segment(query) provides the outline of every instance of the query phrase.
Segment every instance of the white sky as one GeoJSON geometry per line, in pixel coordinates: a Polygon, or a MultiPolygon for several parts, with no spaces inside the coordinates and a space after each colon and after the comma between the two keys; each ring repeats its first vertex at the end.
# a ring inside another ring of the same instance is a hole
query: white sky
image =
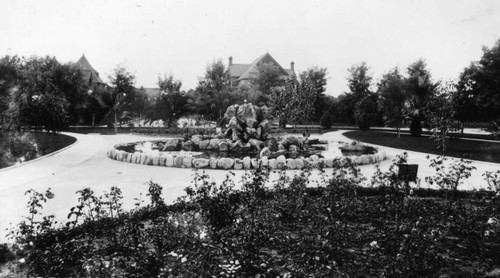
{"type": "Polygon", "coordinates": [[[60,62],[77,61],[83,53],[105,81],[118,64],[125,66],[137,76],[136,86],[155,87],[158,74],[171,73],[183,81],[183,90],[194,88],[199,77],[203,75],[207,64],[220,57],[226,64],[229,56],[234,56],[234,63],[248,63],[268,51],[284,68],[290,68],[290,61],[295,61],[296,73],[315,65],[328,68],[328,94],[337,95],[347,90],[347,68],[364,60],[370,67],[375,80],[396,65],[405,68],[419,58],[425,58],[435,80],[455,78],[471,61],[480,59],[483,46],[491,47],[500,36],[500,1],[473,0],[469,1],[455,0],[423,0],[309,1],[246,1],[222,0],[218,1],[196,0],[189,1],[143,0],[28,1],[0,0],[0,55],[15,54],[26,56],[37,55],[54,55],[60,62]]]}

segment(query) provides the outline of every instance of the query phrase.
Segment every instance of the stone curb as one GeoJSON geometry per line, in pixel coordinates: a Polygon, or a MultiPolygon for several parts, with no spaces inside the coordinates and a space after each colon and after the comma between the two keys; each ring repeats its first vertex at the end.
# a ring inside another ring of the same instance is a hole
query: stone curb
{"type": "MultiPolygon", "coordinates": [[[[117,149],[118,147],[128,145],[128,144],[119,144],[107,151],[107,156],[112,159],[123,162],[133,163],[146,165],[183,168],[194,168],[201,169],[206,168],[227,170],[231,169],[236,170],[245,170],[263,168],[274,170],[287,168],[288,169],[302,169],[308,165],[314,168],[319,168],[321,164],[325,168],[333,168],[333,158],[320,158],[316,155],[306,158],[287,159],[282,155],[277,158],[270,159],[266,156],[255,160],[247,156],[239,159],[234,159],[226,157],[220,158],[211,158],[206,161],[200,161],[201,158],[195,158],[190,155],[182,155],[158,153],[153,155],[139,152],[130,153],[117,149]]],[[[346,163],[346,159],[350,159],[353,164],[360,165],[376,164],[381,162],[387,158],[385,151],[381,150],[377,147],[378,152],[370,155],[363,155],[355,157],[345,157],[341,158],[342,163],[346,163]]]]}

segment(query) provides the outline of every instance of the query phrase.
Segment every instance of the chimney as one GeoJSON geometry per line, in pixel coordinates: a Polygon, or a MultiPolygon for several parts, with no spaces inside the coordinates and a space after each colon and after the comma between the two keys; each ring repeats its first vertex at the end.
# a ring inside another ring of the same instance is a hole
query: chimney
{"type": "Polygon", "coordinates": [[[233,58],[231,55],[229,58],[229,66],[232,66],[233,62],[233,58]]]}
{"type": "Polygon", "coordinates": [[[291,67],[292,72],[294,72],[294,62],[292,61],[290,65],[291,67]]]}

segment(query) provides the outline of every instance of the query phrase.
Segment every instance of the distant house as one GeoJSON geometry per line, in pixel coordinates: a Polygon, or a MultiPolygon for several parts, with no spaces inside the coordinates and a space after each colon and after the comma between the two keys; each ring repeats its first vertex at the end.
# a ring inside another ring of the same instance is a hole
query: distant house
{"type": "Polygon", "coordinates": [[[98,72],[93,68],[86,58],[85,55],[81,55],[83,56],[76,62],[76,65],[80,70],[85,81],[88,82],[88,85],[105,85],[105,84],[101,79],[98,72]]]}
{"type": "Polygon", "coordinates": [[[161,95],[161,89],[159,88],[139,88],[145,91],[144,92],[148,100],[153,100],[160,97],[161,95]]]}
{"type": "Polygon", "coordinates": [[[262,64],[270,64],[276,66],[281,72],[284,78],[290,77],[295,75],[294,66],[293,60],[290,64],[290,69],[286,69],[281,66],[269,53],[267,53],[255,59],[251,64],[237,64],[233,63],[233,57],[229,57],[229,73],[231,78],[230,82],[232,87],[236,87],[242,84],[248,83],[257,78],[259,72],[258,67],[262,64]]]}

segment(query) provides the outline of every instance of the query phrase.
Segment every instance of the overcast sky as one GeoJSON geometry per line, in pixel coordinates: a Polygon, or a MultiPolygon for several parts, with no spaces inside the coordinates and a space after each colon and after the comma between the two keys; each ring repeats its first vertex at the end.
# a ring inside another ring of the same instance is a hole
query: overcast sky
{"type": "Polygon", "coordinates": [[[159,74],[171,73],[181,80],[185,90],[195,87],[199,77],[203,75],[207,64],[221,57],[227,65],[228,56],[233,56],[233,63],[250,63],[257,57],[268,52],[285,68],[290,68],[290,61],[295,61],[295,71],[301,71],[313,66],[326,67],[328,71],[328,94],[337,95],[348,90],[346,85],[347,69],[354,64],[366,61],[375,80],[394,66],[404,68],[421,57],[426,60],[434,80],[456,78],[466,65],[482,56],[482,46],[491,47],[500,36],[500,1],[473,0],[469,1],[452,0],[336,1],[233,1],[185,1],[118,0],[114,1],[28,1],[0,0],[0,55],[15,54],[26,56],[37,55],[53,55],[61,62],[77,61],[83,53],[105,81],[117,65],[123,65],[137,76],[136,86],[155,87],[159,74]]]}

